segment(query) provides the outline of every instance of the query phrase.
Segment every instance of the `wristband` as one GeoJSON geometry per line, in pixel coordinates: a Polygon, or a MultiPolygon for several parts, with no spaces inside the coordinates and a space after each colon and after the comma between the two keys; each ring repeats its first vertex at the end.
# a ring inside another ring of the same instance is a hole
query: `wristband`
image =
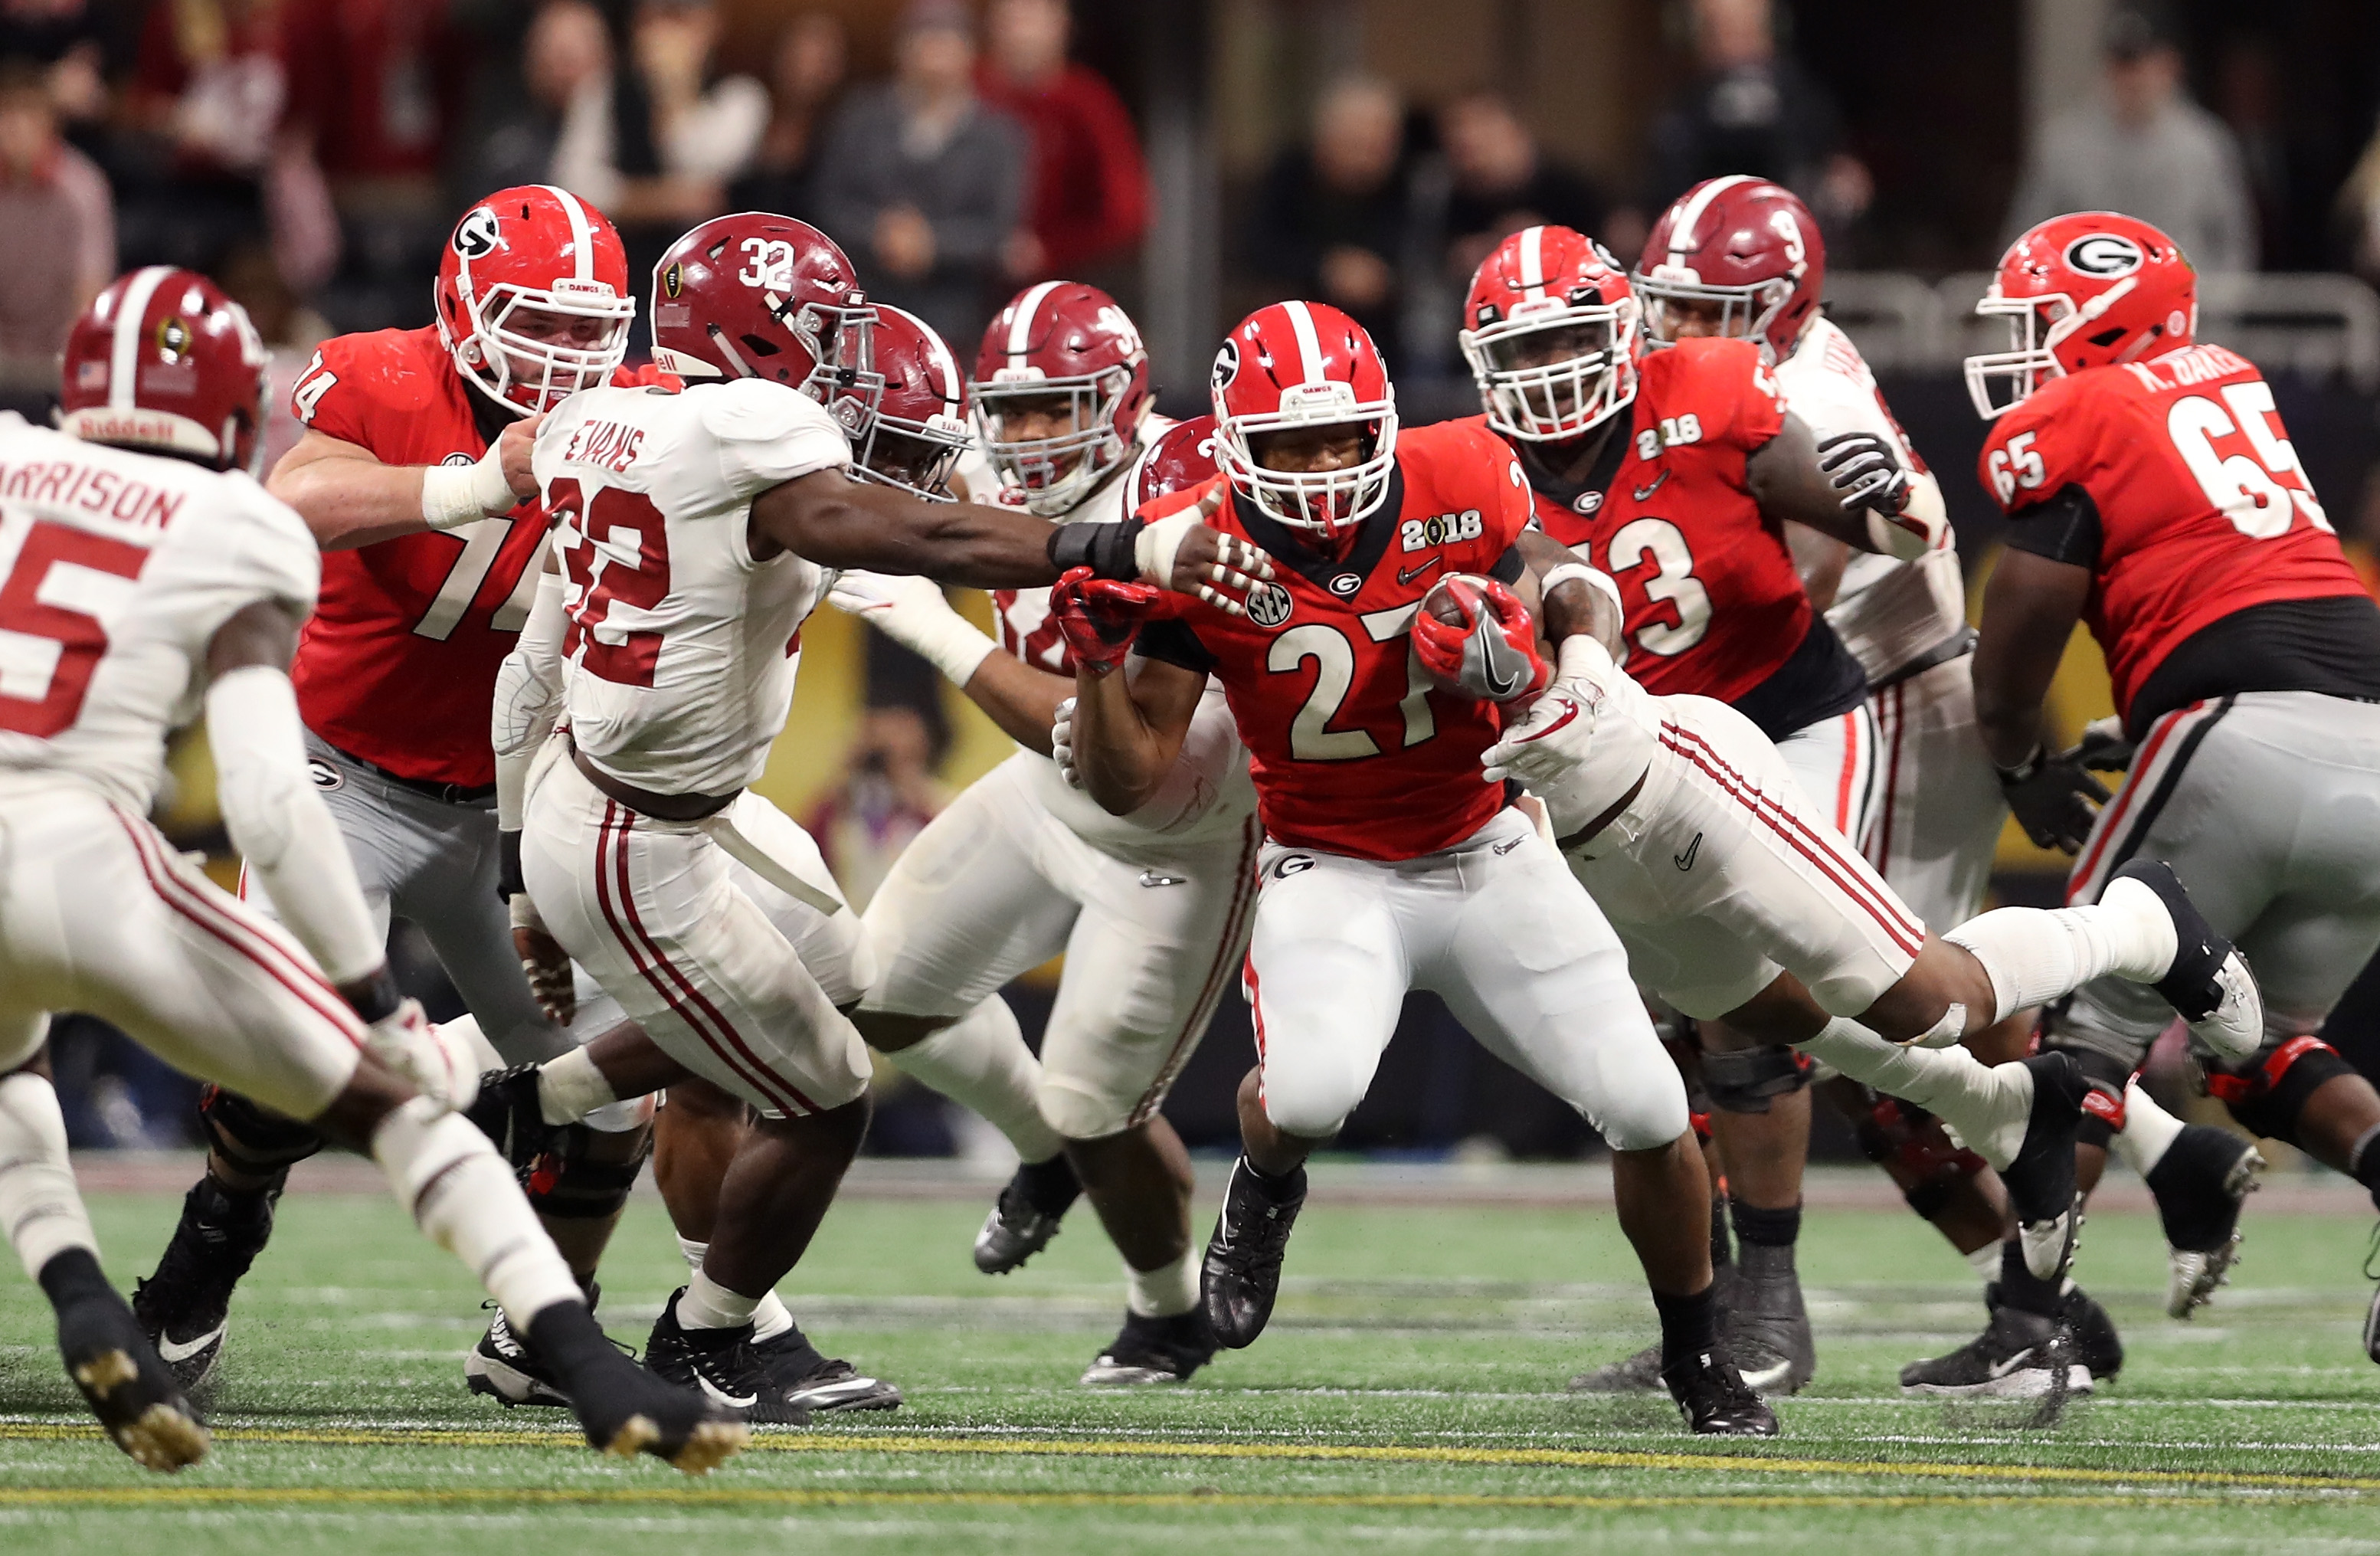
{"type": "Polygon", "coordinates": [[[465,466],[435,465],[422,470],[422,516],[432,530],[447,530],[511,510],[521,501],[513,492],[502,467],[501,440],[491,444],[478,461],[465,466]]]}
{"type": "Polygon", "coordinates": [[[1603,592],[1624,615],[1625,609],[1616,581],[1606,573],[1583,562],[1572,561],[1561,564],[1546,573],[1540,579],[1540,597],[1548,597],[1555,589],[1566,583],[1580,582],[1603,592]]]}
{"type": "Polygon", "coordinates": [[[500,900],[509,901],[526,894],[521,858],[522,833],[518,831],[500,831],[498,835],[499,848],[499,875],[497,893],[500,900]]]}
{"type": "Polygon", "coordinates": [[[1089,567],[1095,577],[1120,581],[1135,581],[1143,575],[1135,555],[1136,541],[1147,527],[1144,521],[1135,518],[1116,522],[1082,522],[1054,526],[1046,550],[1049,560],[1062,574],[1078,567],[1089,567]]]}
{"type": "Polygon", "coordinates": [[[1994,762],[1995,769],[2003,784],[2022,784],[2037,774],[2043,766],[2046,755],[2046,746],[2038,741],[2029,753],[2016,764],[2005,765],[1994,762]]]}
{"type": "Polygon", "coordinates": [[[1616,672],[1616,663],[1609,651],[1600,641],[1590,635],[1574,633],[1564,638],[1559,646],[1557,657],[1558,676],[1562,680],[1582,682],[1600,687],[1609,685],[1616,672]]]}
{"type": "Polygon", "coordinates": [[[357,991],[348,998],[348,1003],[359,1020],[370,1026],[396,1013],[403,1002],[403,995],[384,962],[380,968],[353,986],[357,991]]]}
{"type": "Polygon", "coordinates": [[[898,640],[928,662],[953,685],[963,689],[985,660],[998,649],[994,639],[954,612],[951,616],[905,625],[898,640]]]}

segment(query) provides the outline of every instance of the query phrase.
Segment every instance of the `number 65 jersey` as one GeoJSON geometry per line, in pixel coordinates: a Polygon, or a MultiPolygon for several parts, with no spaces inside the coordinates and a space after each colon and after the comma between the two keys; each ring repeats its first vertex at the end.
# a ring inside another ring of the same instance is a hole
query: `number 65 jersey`
{"type": "Polygon", "coordinates": [[[1981,480],[2012,519],[2010,546],[2092,569],[2093,585],[2084,617],[2108,660],[2117,708],[2136,735],[2159,714],[2204,696],[2255,690],[2306,690],[2368,698],[2380,673],[2380,617],[2346,557],[2276,414],[2270,389],[2252,363],[2216,345],[2192,345],[2143,362],[2094,368],[2048,381],[1994,421],[1980,458],[1981,480]]]}
{"type": "Polygon", "coordinates": [[[683,390],[613,387],[583,391],[558,406],[539,432],[532,467],[557,523],[553,541],[567,572],[566,713],[576,745],[602,771],[640,788],[669,795],[733,795],[759,778],[791,708],[801,627],[830,583],[828,571],[790,552],[756,561],[749,548],[750,504],[763,490],[819,470],[849,465],[845,434],[817,402],[783,384],[750,379],[683,390]]]}

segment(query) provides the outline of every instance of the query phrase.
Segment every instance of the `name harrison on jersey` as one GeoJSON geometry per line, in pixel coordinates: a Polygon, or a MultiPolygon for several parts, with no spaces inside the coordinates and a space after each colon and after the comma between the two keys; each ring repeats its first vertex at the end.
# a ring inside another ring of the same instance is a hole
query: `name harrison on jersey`
{"type": "Polygon", "coordinates": [[[73,460],[34,461],[11,466],[0,465],[0,500],[14,499],[60,509],[72,509],[136,528],[162,530],[174,521],[188,493],[126,480],[119,471],[91,467],[73,460]]]}

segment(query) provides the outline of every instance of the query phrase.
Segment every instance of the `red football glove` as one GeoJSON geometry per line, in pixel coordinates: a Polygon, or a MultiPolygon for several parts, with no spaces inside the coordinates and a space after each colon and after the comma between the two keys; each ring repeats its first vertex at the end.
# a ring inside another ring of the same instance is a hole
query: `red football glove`
{"type": "Polygon", "coordinates": [[[1153,614],[1163,591],[1152,585],[1100,578],[1087,566],[1067,570],[1050,591],[1050,614],[1077,667],[1097,675],[1111,672],[1122,663],[1141,627],[1153,614]]]}
{"type": "Polygon", "coordinates": [[[1457,575],[1434,587],[1417,610],[1410,631],[1415,651],[1425,668],[1440,686],[1485,700],[1506,703],[1533,696],[1549,685],[1552,672],[1537,651],[1536,627],[1525,606],[1502,581],[1475,575],[1457,575]],[[1457,614],[1460,620],[1444,620],[1441,612],[1457,614]]]}

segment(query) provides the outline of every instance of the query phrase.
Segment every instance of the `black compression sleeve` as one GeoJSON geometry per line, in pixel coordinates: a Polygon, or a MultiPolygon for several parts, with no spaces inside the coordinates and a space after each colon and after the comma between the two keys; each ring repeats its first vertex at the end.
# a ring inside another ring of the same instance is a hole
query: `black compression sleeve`
{"type": "Polygon", "coordinates": [[[2095,504],[2084,487],[2070,483],[2043,502],[2013,513],[2006,544],[2012,548],[2056,561],[2095,569],[2102,544],[2102,526],[2095,504]]]}
{"type": "Polygon", "coordinates": [[[1046,551],[1050,560],[1062,573],[1087,565],[1098,577],[1129,582],[1139,577],[1135,553],[1136,539],[1146,522],[1135,518],[1118,522],[1093,522],[1056,525],[1052,529],[1046,551]]]}
{"type": "Polygon", "coordinates": [[[1217,661],[1190,626],[1177,619],[1160,619],[1142,627],[1133,650],[1145,658],[1155,659],[1202,674],[1211,671],[1217,661]]]}
{"type": "Polygon", "coordinates": [[[1509,547],[1489,570],[1491,576],[1509,586],[1516,582],[1527,569],[1519,549],[1516,545],[1509,547]]]}

